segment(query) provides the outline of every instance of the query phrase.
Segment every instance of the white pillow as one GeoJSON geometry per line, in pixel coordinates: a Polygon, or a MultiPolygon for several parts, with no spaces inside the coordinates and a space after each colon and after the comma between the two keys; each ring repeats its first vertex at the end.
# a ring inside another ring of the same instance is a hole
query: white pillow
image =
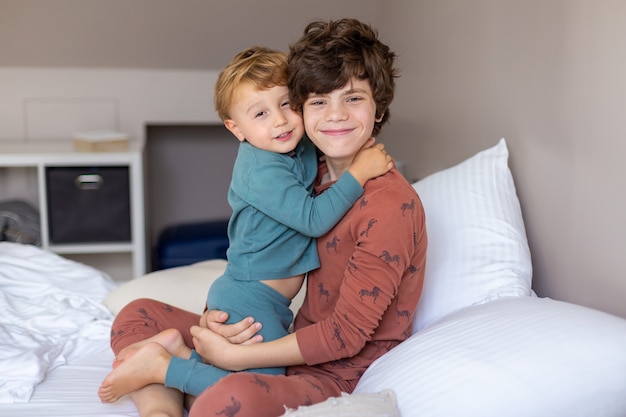
{"type": "Polygon", "coordinates": [[[457,165],[429,176],[413,184],[422,201],[425,211],[429,243],[427,256],[424,287],[415,315],[414,332],[418,331],[457,309],[507,296],[527,296],[531,294],[532,265],[520,207],[511,173],[508,167],[508,151],[505,140],[501,139],[497,145],[481,152],[457,165]]]}
{"type": "Polygon", "coordinates": [[[459,310],[410,338],[372,364],[357,385],[355,393],[372,392],[388,389],[395,391],[400,412],[403,417],[435,416],[440,417],[541,417],[545,416],[626,417],[626,320],[584,307],[545,298],[529,297],[510,297],[459,310]]]}
{"type": "MultiPolygon", "coordinates": [[[[141,298],[149,298],[158,300],[189,311],[201,314],[205,308],[208,289],[215,280],[224,273],[228,261],[221,259],[215,259],[196,263],[191,265],[172,268],[151,272],[144,276],[124,283],[110,293],[104,301],[105,306],[115,315],[129,302],[141,298]]],[[[290,306],[294,314],[301,305],[304,298],[306,285],[303,285],[300,292],[294,298],[290,306]]]]}
{"type": "Polygon", "coordinates": [[[206,300],[209,287],[224,272],[227,261],[220,259],[215,259],[190,265],[155,271],[127,282],[121,285],[107,296],[104,303],[113,314],[117,314],[128,302],[141,298],[151,298],[198,314],[202,313],[206,304],[206,300]]]}
{"type": "Polygon", "coordinates": [[[302,406],[295,410],[289,408],[283,416],[286,417],[400,417],[396,402],[395,394],[390,390],[384,390],[377,393],[363,393],[350,395],[342,392],[341,397],[333,397],[323,402],[307,406],[302,406]]]}

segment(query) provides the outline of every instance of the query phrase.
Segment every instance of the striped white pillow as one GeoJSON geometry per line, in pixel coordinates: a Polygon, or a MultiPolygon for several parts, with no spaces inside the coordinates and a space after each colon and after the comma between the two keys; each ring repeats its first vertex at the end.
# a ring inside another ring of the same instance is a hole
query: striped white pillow
{"type": "Polygon", "coordinates": [[[542,417],[547,416],[626,417],[626,320],[592,309],[546,298],[530,297],[509,297],[459,310],[413,336],[374,362],[365,373],[356,387],[355,393],[374,392],[391,388],[396,394],[398,407],[403,417],[435,416],[440,417],[542,417]]]}
{"type": "Polygon", "coordinates": [[[415,317],[414,331],[418,331],[459,308],[482,303],[505,296],[526,296],[531,294],[532,266],[522,215],[512,175],[508,166],[508,151],[505,140],[501,139],[497,145],[481,152],[457,165],[429,176],[413,184],[421,199],[425,210],[429,242],[426,266],[424,287],[415,317]]]}

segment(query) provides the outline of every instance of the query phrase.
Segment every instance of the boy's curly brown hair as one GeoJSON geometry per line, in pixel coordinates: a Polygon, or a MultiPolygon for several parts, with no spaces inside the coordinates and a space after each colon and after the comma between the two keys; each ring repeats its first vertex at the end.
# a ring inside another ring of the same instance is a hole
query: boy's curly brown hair
{"type": "Polygon", "coordinates": [[[389,119],[389,107],[394,95],[395,81],[399,74],[394,62],[396,55],[390,48],[378,39],[378,33],[370,25],[349,18],[333,21],[314,21],[307,25],[301,38],[291,46],[288,58],[288,84],[291,107],[301,113],[305,101],[310,94],[325,94],[343,87],[354,77],[369,82],[376,105],[376,118],[382,117],[381,121],[375,123],[373,135],[377,135],[382,127],[389,119]]]}

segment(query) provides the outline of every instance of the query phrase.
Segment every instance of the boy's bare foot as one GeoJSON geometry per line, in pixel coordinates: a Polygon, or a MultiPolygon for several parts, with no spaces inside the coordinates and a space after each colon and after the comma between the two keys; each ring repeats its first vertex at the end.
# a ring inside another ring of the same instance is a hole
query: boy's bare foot
{"type": "Polygon", "coordinates": [[[112,367],[115,368],[121,364],[126,359],[130,357],[141,347],[149,343],[157,343],[164,347],[164,349],[172,355],[184,358],[189,358],[191,354],[191,349],[185,345],[184,340],[180,332],[176,329],[171,328],[163,331],[152,337],[130,345],[122,349],[118,354],[113,361],[112,367]]]}
{"type": "Polygon", "coordinates": [[[115,402],[125,395],[136,391],[150,384],[156,383],[164,384],[166,372],[172,355],[160,344],[153,342],[148,342],[135,349],[134,353],[123,360],[107,376],[101,384],[98,390],[98,395],[103,403],[115,402]]]}

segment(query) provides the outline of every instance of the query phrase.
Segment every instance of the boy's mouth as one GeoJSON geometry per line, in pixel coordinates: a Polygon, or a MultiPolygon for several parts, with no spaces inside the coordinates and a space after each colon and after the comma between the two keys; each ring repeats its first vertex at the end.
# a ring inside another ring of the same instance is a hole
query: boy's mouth
{"type": "Polygon", "coordinates": [[[275,140],[284,141],[290,138],[293,131],[291,130],[287,132],[285,132],[275,137],[275,140]]]}
{"type": "Polygon", "coordinates": [[[325,135],[330,136],[342,136],[350,133],[355,129],[349,128],[345,128],[341,129],[325,129],[320,131],[325,135]]]}

